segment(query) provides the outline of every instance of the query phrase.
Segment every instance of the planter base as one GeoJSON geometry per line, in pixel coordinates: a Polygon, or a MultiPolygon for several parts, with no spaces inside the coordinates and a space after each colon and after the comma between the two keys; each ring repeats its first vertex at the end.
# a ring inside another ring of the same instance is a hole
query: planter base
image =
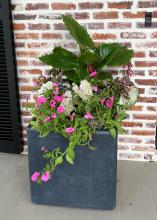
{"type": "MultiPolygon", "coordinates": [[[[117,165],[117,140],[112,138],[107,131],[97,131],[97,133],[93,136],[92,145],[98,148],[92,152],[88,147],[83,146],[79,146],[75,148],[76,156],[73,166],[65,162],[61,165],[57,167],[55,172],[52,176],[52,179],[46,183],[39,185],[30,181],[32,202],[39,204],[62,206],[71,207],[85,208],[104,209],[109,210],[114,208],[116,203],[116,187],[117,165]]],[[[46,146],[49,150],[60,146],[67,147],[68,142],[65,138],[56,134],[51,133],[45,138],[39,138],[38,133],[30,128],[28,128],[28,146],[29,164],[30,178],[32,173],[36,171],[40,171],[47,161],[42,158],[41,146],[46,146]]]]}

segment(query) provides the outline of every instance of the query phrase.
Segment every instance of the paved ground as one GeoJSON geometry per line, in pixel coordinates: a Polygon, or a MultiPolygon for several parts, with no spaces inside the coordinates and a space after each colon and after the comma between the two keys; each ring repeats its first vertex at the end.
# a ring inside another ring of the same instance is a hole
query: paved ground
{"type": "Polygon", "coordinates": [[[157,163],[134,162],[128,161],[118,161],[118,176],[117,199],[117,207],[112,211],[102,211],[83,209],[62,208],[58,207],[44,206],[32,204],[30,198],[28,172],[27,157],[26,155],[18,155],[0,154],[0,220],[157,220],[157,163]]]}

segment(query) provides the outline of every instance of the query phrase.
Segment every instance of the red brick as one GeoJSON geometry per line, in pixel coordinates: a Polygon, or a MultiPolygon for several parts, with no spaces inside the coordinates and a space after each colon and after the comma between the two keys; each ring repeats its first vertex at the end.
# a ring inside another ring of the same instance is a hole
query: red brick
{"type": "Polygon", "coordinates": [[[155,97],[139,97],[138,101],[140,102],[149,103],[156,103],[157,102],[157,98],[155,97]]]}
{"type": "Polygon", "coordinates": [[[130,143],[140,143],[143,141],[140,139],[131,137],[127,138],[129,137],[119,137],[118,141],[119,139],[119,142],[130,143]]]}
{"type": "Polygon", "coordinates": [[[78,5],[79,9],[84,9],[82,10],[87,9],[102,9],[104,4],[100,2],[94,3],[96,2],[82,2],[84,3],[79,3],[78,5]]]}
{"type": "Polygon", "coordinates": [[[151,146],[146,146],[148,147],[144,146],[133,146],[132,145],[131,150],[136,151],[149,151],[154,152],[155,148],[151,146]]]}
{"type": "Polygon", "coordinates": [[[156,115],[148,114],[133,114],[133,119],[144,120],[156,120],[156,115]]]}
{"type": "Polygon", "coordinates": [[[131,111],[142,111],[143,110],[143,106],[133,106],[128,110],[131,111]]]}
{"type": "Polygon", "coordinates": [[[139,122],[134,122],[124,121],[120,124],[124,127],[143,127],[143,124],[139,122]]]}
{"type": "Polygon", "coordinates": [[[38,15],[39,19],[43,19],[52,20],[58,20],[62,19],[62,17],[60,13],[48,13],[44,14],[40,14],[38,15]]]}
{"type": "Polygon", "coordinates": [[[41,35],[42,39],[62,39],[62,35],[59,33],[44,33],[41,35]]]}
{"type": "Polygon", "coordinates": [[[28,61],[24,60],[17,60],[17,66],[28,66],[28,61]]]}
{"type": "Polygon", "coordinates": [[[47,43],[35,42],[33,43],[29,43],[28,42],[27,47],[33,49],[44,48],[48,48],[49,46],[50,45],[46,42],[47,43]]]}
{"type": "Polygon", "coordinates": [[[81,13],[77,12],[75,13],[74,14],[74,18],[77,19],[81,20],[82,19],[89,19],[90,17],[89,13],[85,12],[79,12],[81,13]]]}
{"type": "Polygon", "coordinates": [[[53,25],[55,31],[56,30],[65,30],[65,27],[63,23],[57,23],[53,25]]]}
{"type": "MultiPolygon", "coordinates": [[[[146,27],[144,22],[138,22],[136,25],[137,28],[144,28],[144,29],[148,28],[149,29],[151,27],[146,27]]],[[[157,26],[157,22],[152,22],[151,28],[155,28],[156,30],[157,26]]]]}
{"type": "Polygon", "coordinates": [[[19,85],[20,92],[21,91],[33,91],[33,86],[27,86],[29,85],[25,86],[19,85]]]}
{"type": "Polygon", "coordinates": [[[141,154],[129,153],[120,153],[119,156],[121,159],[133,159],[131,160],[136,159],[140,159],[141,158],[141,154]]]}
{"type": "Polygon", "coordinates": [[[145,16],[145,12],[138,12],[134,13],[129,11],[125,12],[123,12],[123,17],[126,18],[133,18],[131,19],[144,18],[145,16]]]}
{"type": "Polygon", "coordinates": [[[11,10],[14,11],[22,11],[23,9],[23,5],[21,4],[11,4],[11,10]]]}
{"type": "Polygon", "coordinates": [[[146,61],[148,62],[144,61],[135,61],[135,66],[138,67],[157,67],[157,61],[146,61]]]}
{"type": "Polygon", "coordinates": [[[30,23],[32,24],[28,24],[28,29],[31,30],[47,30],[51,29],[50,24],[40,23],[34,24],[30,23]]]}
{"type": "Polygon", "coordinates": [[[108,8],[117,9],[130,9],[132,5],[133,2],[127,1],[122,1],[120,2],[114,2],[110,3],[109,1],[108,6],[108,8]]]}
{"type": "Polygon", "coordinates": [[[15,38],[18,39],[39,39],[39,34],[37,33],[17,33],[19,34],[15,34],[15,38]]]}
{"type": "Polygon", "coordinates": [[[118,12],[94,12],[93,14],[93,18],[96,19],[114,19],[118,18],[118,12]]]}
{"type": "MultiPolygon", "coordinates": [[[[134,57],[138,58],[142,58],[147,56],[146,55],[145,52],[139,51],[135,52],[137,51],[134,51],[134,57]]],[[[141,74],[144,75],[144,73],[141,74]]]]}
{"type": "Polygon", "coordinates": [[[145,136],[151,136],[155,135],[155,132],[154,131],[144,130],[134,130],[130,133],[134,135],[145,136]]]}
{"type": "Polygon", "coordinates": [[[124,32],[120,34],[121,38],[126,39],[145,39],[146,38],[146,34],[141,32],[124,32]]]}
{"type": "Polygon", "coordinates": [[[141,8],[156,8],[157,6],[157,1],[156,0],[154,1],[148,0],[150,1],[146,0],[148,1],[139,1],[138,3],[138,7],[141,8]]]}
{"type": "Polygon", "coordinates": [[[43,3],[35,3],[33,4],[29,3],[28,5],[27,3],[25,9],[28,10],[42,10],[40,9],[44,10],[49,9],[49,4],[43,3]]]}
{"type": "Polygon", "coordinates": [[[19,23],[20,24],[14,23],[13,25],[13,29],[16,30],[25,30],[26,26],[25,28],[25,24],[19,23]]]}
{"type": "MultiPolygon", "coordinates": [[[[138,76],[145,76],[145,71],[139,70],[134,70],[133,73],[133,75],[138,76]]],[[[134,55],[134,57],[139,57],[135,55],[137,54],[138,56],[138,53],[141,54],[145,52],[135,52],[134,55]]],[[[144,54],[143,57],[145,57],[144,54]]],[[[142,57],[141,55],[140,57],[142,57]]]]}
{"type": "Polygon", "coordinates": [[[17,57],[38,57],[40,54],[40,52],[34,51],[17,51],[16,53],[17,57]]]}
{"type": "Polygon", "coordinates": [[[19,77],[21,78],[18,78],[18,82],[21,83],[29,83],[30,81],[30,79],[26,78],[22,77],[24,78],[19,77]]]}
{"type": "Polygon", "coordinates": [[[54,10],[75,10],[76,9],[76,5],[72,3],[53,3],[52,5],[51,3],[51,8],[54,10]]]}
{"type": "Polygon", "coordinates": [[[133,23],[127,22],[111,22],[109,23],[108,24],[108,28],[113,29],[124,29],[131,28],[132,24],[133,23]]]}
{"type": "Polygon", "coordinates": [[[92,37],[94,40],[98,40],[111,39],[116,39],[116,35],[114,34],[106,34],[94,33],[92,37]]]}
{"type": "Polygon", "coordinates": [[[39,69],[28,69],[30,70],[24,69],[20,69],[19,72],[19,74],[25,74],[23,75],[32,74],[36,74],[34,75],[38,74],[42,74],[42,71],[39,69]]]}
{"type": "Polygon", "coordinates": [[[17,42],[16,40],[15,44],[15,48],[24,48],[25,47],[25,43],[23,42],[17,42]]]}
{"type": "Polygon", "coordinates": [[[157,80],[151,79],[138,79],[136,80],[135,80],[138,85],[143,85],[148,86],[153,85],[157,85],[157,80]]]}

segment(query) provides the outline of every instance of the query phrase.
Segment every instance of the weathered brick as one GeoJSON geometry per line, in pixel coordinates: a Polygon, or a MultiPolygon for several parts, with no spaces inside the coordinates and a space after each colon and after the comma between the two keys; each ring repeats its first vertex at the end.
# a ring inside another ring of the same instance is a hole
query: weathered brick
{"type": "Polygon", "coordinates": [[[19,4],[11,4],[11,10],[14,11],[22,11],[23,9],[23,4],[17,3],[19,4]]]}
{"type": "Polygon", "coordinates": [[[151,87],[153,88],[149,88],[148,93],[151,95],[157,95],[157,87],[151,87]]]}
{"type": "Polygon", "coordinates": [[[145,16],[145,12],[138,12],[126,11],[128,12],[123,12],[123,17],[126,18],[133,18],[131,19],[144,18],[145,16]]]}
{"type": "Polygon", "coordinates": [[[134,2],[126,1],[123,1],[119,2],[108,2],[108,8],[115,9],[130,9],[133,3],[134,2]]]}
{"type": "Polygon", "coordinates": [[[36,19],[37,15],[29,14],[15,14],[14,16],[14,20],[23,20],[21,21],[26,20],[32,20],[36,19]]]}
{"type": "Polygon", "coordinates": [[[114,34],[104,34],[94,33],[92,37],[93,37],[94,40],[98,40],[111,39],[116,39],[116,35],[114,34]]]}
{"type": "Polygon", "coordinates": [[[150,1],[139,1],[138,3],[138,7],[141,8],[154,8],[155,7],[156,9],[157,5],[157,1],[153,1],[149,0],[150,1]]]}
{"type": "Polygon", "coordinates": [[[62,39],[62,35],[59,33],[43,33],[41,36],[42,39],[62,39]]]}
{"type": "Polygon", "coordinates": [[[40,52],[34,51],[17,51],[16,54],[18,57],[38,57],[40,54],[40,52]]]}
{"type": "Polygon", "coordinates": [[[157,106],[147,106],[147,108],[150,112],[151,111],[157,112],[157,106]]]}
{"type": "Polygon", "coordinates": [[[96,19],[117,19],[118,17],[118,12],[94,12],[93,14],[93,18],[96,19]]]}
{"type": "Polygon", "coordinates": [[[139,79],[135,80],[138,85],[152,86],[153,86],[157,85],[157,80],[151,79],[139,79]]]}
{"type": "Polygon", "coordinates": [[[142,140],[138,138],[128,137],[130,138],[126,137],[119,137],[118,141],[119,139],[119,142],[126,143],[141,143],[142,141],[142,140]]]}
{"type": "Polygon", "coordinates": [[[26,4],[25,10],[42,10],[40,9],[44,10],[49,9],[49,4],[45,3],[37,3],[31,4],[33,3],[30,3],[26,4]]]}
{"type": "Polygon", "coordinates": [[[51,29],[51,28],[50,24],[41,23],[33,24],[34,23],[29,23],[28,25],[28,29],[31,30],[47,30],[51,29]]]}
{"type": "Polygon", "coordinates": [[[149,103],[156,103],[157,102],[157,98],[155,97],[139,97],[138,101],[140,102],[149,103]]]}
{"type": "MultiPolygon", "coordinates": [[[[150,29],[150,27],[146,27],[144,22],[138,22],[136,25],[137,28],[150,29]]],[[[157,28],[157,22],[152,22],[151,28],[157,28]]]]}
{"type": "MultiPolygon", "coordinates": [[[[134,53],[134,57],[139,58],[141,58],[146,57],[146,56],[145,52],[139,51],[135,51],[134,53]]],[[[135,75],[144,75],[144,72],[135,72],[137,73],[134,72],[135,75]]]]}
{"type": "Polygon", "coordinates": [[[149,54],[150,57],[157,57],[157,51],[150,51],[149,54]]]}
{"type": "Polygon", "coordinates": [[[136,151],[149,151],[154,152],[155,148],[151,146],[133,146],[132,145],[131,150],[136,151]]]}
{"type": "Polygon", "coordinates": [[[39,39],[39,34],[37,33],[17,33],[16,35],[15,33],[15,38],[18,39],[39,39]]]}
{"type": "Polygon", "coordinates": [[[82,2],[84,3],[79,3],[78,5],[79,9],[84,9],[82,10],[87,9],[102,9],[104,4],[101,2],[82,2]]]}
{"type": "Polygon", "coordinates": [[[138,67],[157,67],[157,61],[135,61],[135,66],[138,67]]]}
{"type": "Polygon", "coordinates": [[[89,13],[85,12],[78,12],[74,13],[74,18],[77,19],[81,20],[82,19],[89,19],[90,17],[89,13]]]}
{"type": "Polygon", "coordinates": [[[146,38],[146,34],[141,32],[124,32],[120,34],[121,38],[126,39],[145,39],[146,38]]]}
{"type": "Polygon", "coordinates": [[[108,28],[113,29],[124,29],[131,28],[132,24],[133,23],[127,22],[109,22],[108,24],[108,28]]]}
{"type": "Polygon", "coordinates": [[[51,6],[52,9],[55,10],[72,10],[76,9],[76,4],[70,3],[52,3],[51,6]]]}
{"type": "Polygon", "coordinates": [[[35,74],[39,75],[37,74],[42,74],[42,71],[39,69],[27,69],[29,70],[25,69],[20,69],[19,72],[19,74],[26,75],[28,74],[33,75],[31,74],[35,75],[33,74],[37,75],[35,74]]]}
{"type": "Polygon", "coordinates": [[[157,38],[157,32],[153,32],[151,36],[151,38],[157,38]]]}
{"type": "Polygon", "coordinates": [[[150,76],[157,77],[157,70],[150,70],[149,73],[150,76]]]}
{"type": "Polygon", "coordinates": [[[133,114],[133,119],[144,120],[156,120],[156,115],[148,114],[133,114]]]}
{"type": "Polygon", "coordinates": [[[155,132],[154,131],[144,130],[134,130],[130,133],[134,135],[145,136],[151,136],[155,135],[155,132]]]}
{"type": "Polygon", "coordinates": [[[143,123],[139,122],[134,122],[124,121],[120,124],[124,127],[143,127],[143,123]]]}
{"type": "Polygon", "coordinates": [[[90,30],[103,29],[104,29],[104,23],[87,23],[85,26],[90,30]]]}

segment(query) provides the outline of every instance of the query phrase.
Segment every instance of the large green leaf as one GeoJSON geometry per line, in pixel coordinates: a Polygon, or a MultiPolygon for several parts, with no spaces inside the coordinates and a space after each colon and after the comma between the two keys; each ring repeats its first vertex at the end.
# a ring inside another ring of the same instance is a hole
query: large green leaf
{"type": "Polygon", "coordinates": [[[121,46],[121,45],[117,43],[114,43],[110,44],[103,44],[98,47],[100,48],[97,48],[97,52],[103,59],[103,60],[99,66],[99,67],[108,66],[121,66],[126,64],[130,61],[133,56],[133,50],[127,49],[127,47],[125,46],[121,46]]]}
{"type": "Polygon", "coordinates": [[[39,58],[40,60],[48,65],[49,65],[56,69],[69,70],[73,69],[77,69],[79,66],[77,59],[77,56],[71,52],[61,47],[54,47],[56,48],[52,51],[54,52],[47,55],[42,56],[39,58]]]}
{"type": "Polygon", "coordinates": [[[68,79],[69,80],[72,82],[78,83],[82,80],[86,78],[88,74],[86,70],[82,69],[80,69],[73,71],[74,70],[68,71],[64,71],[64,74],[68,79]]]}
{"type": "Polygon", "coordinates": [[[80,47],[84,47],[93,48],[95,47],[94,43],[91,38],[87,31],[75,20],[70,16],[67,16],[63,15],[62,18],[63,16],[63,21],[67,30],[69,30],[71,35],[72,35],[77,42],[80,46],[80,47]]]}
{"type": "Polygon", "coordinates": [[[113,79],[112,73],[110,72],[98,72],[97,77],[97,78],[101,80],[104,80],[111,79],[109,80],[113,79]]]}
{"type": "Polygon", "coordinates": [[[102,57],[95,53],[91,52],[88,50],[85,51],[79,56],[78,61],[86,65],[91,64],[97,64],[101,62],[103,60],[102,57]]]}

